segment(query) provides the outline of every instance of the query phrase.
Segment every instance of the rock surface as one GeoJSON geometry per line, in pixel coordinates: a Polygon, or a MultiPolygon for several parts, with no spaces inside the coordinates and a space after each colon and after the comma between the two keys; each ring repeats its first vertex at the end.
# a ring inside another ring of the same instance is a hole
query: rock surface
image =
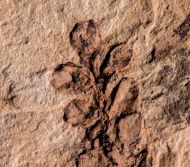
{"type": "Polygon", "coordinates": [[[54,167],[108,167],[116,166],[123,167],[189,167],[190,161],[190,20],[190,0],[93,0],[0,0],[0,166],[5,167],[54,167]]]}

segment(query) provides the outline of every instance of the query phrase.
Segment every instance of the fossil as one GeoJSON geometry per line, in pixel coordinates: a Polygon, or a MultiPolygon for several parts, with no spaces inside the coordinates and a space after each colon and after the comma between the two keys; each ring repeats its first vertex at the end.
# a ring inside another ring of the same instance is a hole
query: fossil
{"type": "Polygon", "coordinates": [[[72,124],[74,126],[83,126],[86,130],[86,135],[84,139],[84,149],[76,158],[76,166],[87,166],[92,163],[97,164],[100,158],[102,162],[108,165],[116,165],[121,162],[125,165],[131,165],[138,166],[146,160],[146,150],[140,148],[141,115],[137,112],[135,104],[138,98],[138,86],[134,79],[127,76],[125,71],[133,56],[133,51],[129,45],[125,42],[113,45],[108,50],[105,55],[101,41],[101,36],[98,28],[98,24],[93,20],[88,21],[75,24],[75,25],[70,33],[70,44],[77,52],[80,58],[80,64],[74,64],[72,63],[60,64],[55,70],[52,77],[52,84],[58,91],[72,92],[80,97],[69,103],[65,110],[63,118],[65,122],[72,124]],[[82,99],[80,94],[83,94],[82,99]]]}

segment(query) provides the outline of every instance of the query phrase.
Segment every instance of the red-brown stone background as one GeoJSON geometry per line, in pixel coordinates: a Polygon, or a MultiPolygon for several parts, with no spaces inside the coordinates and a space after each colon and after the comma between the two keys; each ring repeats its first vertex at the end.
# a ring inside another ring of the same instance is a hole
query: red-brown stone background
{"type": "Polygon", "coordinates": [[[190,0],[0,0],[0,167],[110,167],[114,166],[123,167],[189,167],[190,161],[190,0]]]}

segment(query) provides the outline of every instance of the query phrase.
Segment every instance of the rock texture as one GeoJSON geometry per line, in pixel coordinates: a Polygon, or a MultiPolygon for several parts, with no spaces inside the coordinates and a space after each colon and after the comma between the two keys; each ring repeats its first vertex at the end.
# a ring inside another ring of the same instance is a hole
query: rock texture
{"type": "Polygon", "coordinates": [[[123,167],[189,167],[190,159],[190,45],[190,1],[186,0],[94,0],[32,0],[0,0],[0,166],[11,167],[53,167],[110,167],[114,166],[123,167]]]}

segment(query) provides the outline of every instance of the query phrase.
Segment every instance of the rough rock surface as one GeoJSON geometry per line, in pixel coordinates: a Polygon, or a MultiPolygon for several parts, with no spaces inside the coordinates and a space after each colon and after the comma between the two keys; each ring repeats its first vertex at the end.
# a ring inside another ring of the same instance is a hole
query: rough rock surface
{"type": "Polygon", "coordinates": [[[0,166],[5,167],[63,167],[110,167],[114,166],[123,167],[189,167],[190,161],[190,0],[184,0],[66,0],[0,0],[0,166]]]}

